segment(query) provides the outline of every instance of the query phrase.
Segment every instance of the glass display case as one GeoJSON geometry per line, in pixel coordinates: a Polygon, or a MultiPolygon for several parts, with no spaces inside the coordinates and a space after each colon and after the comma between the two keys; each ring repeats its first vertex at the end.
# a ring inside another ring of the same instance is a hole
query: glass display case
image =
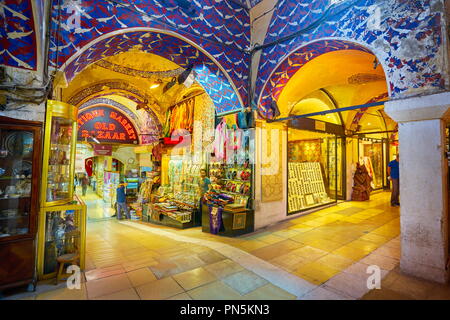
{"type": "Polygon", "coordinates": [[[46,279],[55,277],[57,269],[57,257],[67,254],[76,253],[80,256],[79,265],[82,271],[84,269],[85,261],[86,218],[86,206],[80,198],[75,195],[72,202],[62,205],[41,208],[39,220],[38,270],[38,275],[39,279],[46,279]]]}
{"type": "Polygon", "coordinates": [[[17,120],[0,116],[0,288],[16,286],[34,282],[35,250],[34,241],[36,233],[36,224],[38,205],[41,147],[41,123],[17,120]]]}
{"type": "Polygon", "coordinates": [[[49,100],[47,104],[47,110],[44,149],[42,185],[41,202],[41,206],[45,206],[63,204],[72,200],[74,188],[74,175],[77,132],[77,108],[71,105],[62,102],[49,100]]]}
{"type": "Polygon", "coordinates": [[[37,271],[39,279],[46,279],[56,276],[57,257],[77,251],[80,258],[77,263],[83,270],[84,266],[84,252],[86,217],[86,205],[74,195],[74,178],[77,135],[77,107],[61,102],[48,100],[47,105],[42,178],[41,206],[39,220],[39,231],[37,271]]]}

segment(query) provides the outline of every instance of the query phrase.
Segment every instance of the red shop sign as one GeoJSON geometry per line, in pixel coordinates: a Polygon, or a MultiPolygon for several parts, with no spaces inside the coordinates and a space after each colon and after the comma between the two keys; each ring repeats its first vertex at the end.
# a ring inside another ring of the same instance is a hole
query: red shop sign
{"type": "Polygon", "coordinates": [[[94,144],[94,156],[111,156],[112,154],[112,145],[104,145],[94,144]]]}
{"type": "Polygon", "coordinates": [[[107,106],[95,106],[81,111],[78,115],[78,140],[81,141],[88,137],[88,142],[92,142],[92,137],[94,137],[101,143],[139,144],[138,135],[136,128],[127,116],[123,113],[107,106]]]}

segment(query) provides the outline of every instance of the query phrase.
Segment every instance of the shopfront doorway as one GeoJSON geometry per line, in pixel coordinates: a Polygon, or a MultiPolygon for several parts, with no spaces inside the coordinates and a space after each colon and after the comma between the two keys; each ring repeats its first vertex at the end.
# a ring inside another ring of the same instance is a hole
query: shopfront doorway
{"type": "Polygon", "coordinates": [[[288,215],[290,215],[312,209],[317,208],[335,203],[342,198],[344,193],[343,176],[343,151],[344,139],[336,135],[318,132],[288,128],[288,215]]]}

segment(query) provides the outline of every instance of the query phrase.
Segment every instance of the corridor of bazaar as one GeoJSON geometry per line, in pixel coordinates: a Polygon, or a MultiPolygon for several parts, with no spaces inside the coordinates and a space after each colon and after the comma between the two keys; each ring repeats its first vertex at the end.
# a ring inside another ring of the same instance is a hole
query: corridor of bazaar
{"type": "Polygon", "coordinates": [[[87,0],[6,0],[0,6],[0,15],[4,24],[0,52],[0,300],[450,300],[449,273],[448,167],[450,98],[448,33],[449,5],[442,0],[414,1],[246,0],[141,0],[137,1],[87,0]]]}

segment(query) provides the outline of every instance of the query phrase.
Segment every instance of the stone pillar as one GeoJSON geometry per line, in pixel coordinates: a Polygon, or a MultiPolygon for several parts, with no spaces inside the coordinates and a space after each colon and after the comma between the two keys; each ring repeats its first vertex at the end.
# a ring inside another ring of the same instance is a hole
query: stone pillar
{"type": "Polygon", "coordinates": [[[407,274],[442,283],[448,282],[449,276],[448,264],[449,252],[448,188],[448,163],[445,153],[445,130],[450,108],[450,92],[440,94],[392,101],[386,103],[385,108],[386,113],[399,123],[400,183],[400,193],[401,247],[402,251],[400,265],[401,270],[407,274]]]}

